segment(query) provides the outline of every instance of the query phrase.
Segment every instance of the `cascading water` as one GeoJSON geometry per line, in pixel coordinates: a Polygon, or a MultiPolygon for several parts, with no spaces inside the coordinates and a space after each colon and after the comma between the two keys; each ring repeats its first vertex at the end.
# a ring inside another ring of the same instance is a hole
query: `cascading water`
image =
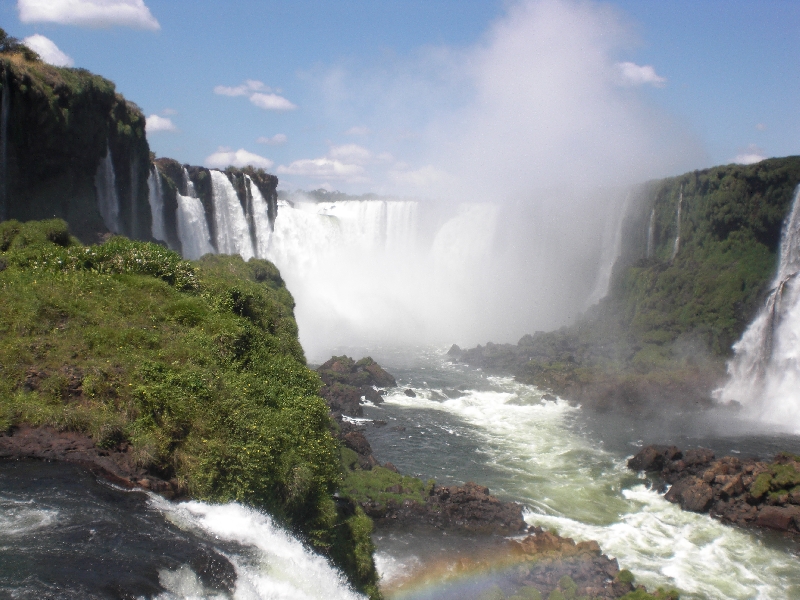
{"type": "Polygon", "coordinates": [[[681,235],[681,220],[683,197],[683,192],[681,188],[677,210],[676,225],[677,231],[672,253],[671,260],[674,260],[678,253],[679,252],[681,235]]]}
{"type": "Polygon", "coordinates": [[[188,170],[184,167],[182,170],[184,188],[186,192],[185,195],[190,197],[197,198],[194,184],[189,176],[188,170]]]}
{"type": "Polygon", "coordinates": [[[211,172],[216,233],[216,246],[219,253],[224,254],[239,254],[246,261],[255,255],[247,221],[236,191],[226,175],[219,171],[212,170],[211,172]]]}
{"type": "Polygon", "coordinates": [[[148,195],[152,218],[152,227],[151,234],[154,239],[166,241],[166,237],[164,225],[164,209],[163,190],[160,172],[157,166],[153,165],[148,178],[148,195]]]}
{"type": "Polygon", "coordinates": [[[647,237],[647,241],[646,258],[652,258],[654,249],[654,239],[655,217],[655,207],[651,211],[648,228],[647,237]]]}
{"type": "Polygon", "coordinates": [[[116,181],[111,152],[108,147],[106,154],[100,161],[95,176],[95,187],[96,191],[98,208],[106,226],[112,233],[120,233],[120,228],[119,218],[120,212],[120,205],[118,195],[116,188],[116,181]]]}
{"type": "Polygon", "coordinates": [[[215,252],[211,242],[209,229],[203,205],[198,198],[176,194],[177,202],[177,227],[183,255],[185,259],[195,260],[206,254],[215,252]]]}
{"type": "Polygon", "coordinates": [[[734,346],[735,355],[728,365],[729,379],[725,386],[716,393],[718,399],[724,402],[738,401],[755,419],[800,433],[800,185],[795,192],[792,211],[783,229],[779,268],[772,285],[772,290],[764,306],[738,342],[734,346]]]}
{"type": "Polygon", "coordinates": [[[270,220],[268,204],[261,193],[258,187],[247,174],[245,176],[246,184],[246,188],[250,197],[252,208],[252,218],[254,223],[255,235],[255,254],[257,258],[266,258],[268,254],[273,225],[270,220]]]}
{"type": "Polygon", "coordinates": [[[615,262],[620,255],[622,248],[623,230],[625,219],[631,200],[631,194],[628,192],[619,210],[614,213],[612,218],[607,219],[607,225],[602,248],[599,268],[597,274],[595,285],[588,297],[586,304],[587,308],[605,297],[608,292],[615,262]],[[613,229],[613,235],[609,235],[609,229],[613,229]]]}
{"type": "Polygon", "coordinates": [[[7,171],[8,127],[10,112],[10,95],[8,89],[8,82],[6,70],[3,73],[2,90],[0,100],[0,221],[6,220],[7,214],[7,208],[8,202],[7,171]]]}

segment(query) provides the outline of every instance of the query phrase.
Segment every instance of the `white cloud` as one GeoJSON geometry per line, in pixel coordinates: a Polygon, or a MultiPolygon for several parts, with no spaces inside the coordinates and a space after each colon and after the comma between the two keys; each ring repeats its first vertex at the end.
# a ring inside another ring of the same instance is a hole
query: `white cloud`
{"type": "Polygon", "coordinates": [[[45,36],[39,34],[35,34],[22,40],[25,45],[39,54],[43,61],[52,65],[62,67],[70,67],[74,66],[74,60],[58,48],[54,42],[45,36]]]}
{"type": "MultiPolygon", "coordinates": [[[[414,170],[410,170],[398,168],[389,171],[389,176],[393,183],[406,187],[422,189],[429,188],[440,184],[448,179],[448,175],[444,172],[432,166],[428,165],[414,170]]],[[[404,165],[397,165],[401,167],[404,165]]]]}
{"type": "Polygon", "coordinates": [[[365,136],[370,135],[371,131],[368,127],[364,126],[354,126],[345,131],[345,135],[358,136],[365,136]]]}
{"type": "Polygon", "coordinates": [[[747,149],[739,153],[733,160],[734,163],[748,165],[757,163],[767,158],[763,150],[755,145],[750,145],[747,149]]]}
{"type": "Polygon", "coordinates": [[[281,133],[278,133],[271,137],[262,136],[257,138],[256,142],[258,143],[270,145],[280,145],[286,143],[287,139],[288,139],[286,135],[281,133]]]}
{"type": "Polygon", "coordinates": [[[275,164],[272,160],[248,151],[241,149],[233,151],[225,147],[220,147],[217,152],[213,153],[205,159],[204,165],[209,168],[224,168],[228,166],[243,167],[249,165],[258,168],[270,169],[275,164]]]}
{"type": "Polygon", "coordinates": [[[272,89],[259,80],[254,80],[248,79],[242,85],[232,87],[219,85],[214,87],[214,94],[233,97],[242,96],[248,96],[251,103],[260,108],[267,110],[292,110],[298,107],[287,99],[279,95],[272,92],[272,89]]]}
{"type": "Polygon", "coordinates": [[[156,30],[160,29],[159,23],[153,16],[143,0],[18,0],[17,6],[20,20],[24,23],[47,22],[70,25],[98,27],[123,26],[142,29],[156,30]]]}
{"type": "Polygon", "coordinates": [[[166,108],[161,111],[161,114],[169,116],[173,116],[178,114],[178,111],[174,109],[170,108],[166,108]]]}
{"type": "Polygon", "coordinates": [[[292,110],[296,108],[296,105],[295,105],[285,98],[272,93],[267,94],[258,92],[260,93],[255,93],[250,96],[250,102],[260,108],[267,110],[292,110]]]}
{"type": "Polygon", "coordinates": [[[637,86],[644,84],[649,84],[658,87],[665,87],[667,80],[657,74],[653,66],[649,65],[645,65],[641,66],[631,62],[620,62],[615,65],[624,84],[637,86]]]}
{"type": "Polygon", "coordinates": [[[214,93],[219,95],[234,96],[242,96],[252,94],[253,92],[264,91],[270,92],[272,90],[262,82],[257,80],[246,80],[243,84],[233,87],[228,87],[219,85],[214,87],[214,93]]]}
{"type": "Polygon", "coordinates": [[[347,144],[340,146],[333,146],[329,152],[329,156],[334,159],[349,163],[353,163],[362,165],[370,161],[372,157],[372,153],[365,148],[356,144],[347,144]]]}
{"type": "Polygon", "coordinates": [[[282,165],[277,168],[278,174],[295,175],[308,177],[316,179],[332,179],[350,181],[364,181],[364,167],[359,165],[342,163],[341,161],[326,157],[314,159],[303,159],[295,161],[287,166],[282,165]]]}
{"type": "Polygon", "coordinates": [[[165,131],[172,132],[176,132],[178,129],[171,120],[171,119],[154,114],[152,114],[146,118],[146,133],[153,133],[165,131]]]}

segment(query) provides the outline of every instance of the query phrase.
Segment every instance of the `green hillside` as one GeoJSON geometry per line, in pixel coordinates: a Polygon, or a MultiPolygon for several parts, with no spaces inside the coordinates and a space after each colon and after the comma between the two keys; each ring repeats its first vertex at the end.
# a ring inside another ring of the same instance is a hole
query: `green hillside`
{"type": "Polygon", "coordinates": [[[376,576],[371,560],[370,520],[359,511],[339,511],[332,495],[341,483],[340,453],[324,401],[318,396],[319,378],[306,367],[293,313],[293,300],[274,265],[265,261],[210,255],[193,264],[161,246],[116,237],[99,246],[84,246],[71,237],[63,220],[22,223],[13,220],[0,223],[0,416],[0,428],[7,430],[19,424],[42,425],[88,433],[101,448],[128,447],[137,464],[163,479],[177,478],[192,497],[221,502],[235,500],[262,507],[342,567],[358,587],[377,595],[376,576]]]}
{"type": "Polygon", "coordinates": [[[800,180],[800,156],[766,160],[750,166],[727,165],[652,182],[641,187],[623,226],[623,247],[614,269],[608,296],[586,312],[573,327],[523,336],[517,345],[491,344],[462,352],[461,359],[478,366],[510,370],[521,380],[538,384],[597,407],[666,402],[693,403],[708,402],[710,392],[725,376],[725,360],[732,355],[731,345],[738,339],[763,302],[776,269],[782,227],[800,180]],[[680,240],[676,251],[680,203],[680,240]]]}

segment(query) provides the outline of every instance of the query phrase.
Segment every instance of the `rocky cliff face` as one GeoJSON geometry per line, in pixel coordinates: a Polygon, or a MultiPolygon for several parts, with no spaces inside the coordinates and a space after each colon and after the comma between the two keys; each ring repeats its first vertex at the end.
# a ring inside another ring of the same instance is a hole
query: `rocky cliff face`
{"type": "Polygon", "coordinates": [[[2,53],[0,57],[0,100],[2,107],[0,122],[0,171],[3,181],[0,197],[0,220],[15,219],[22,221],[58,217],[67,220],[74,234],[84,241],[91,242],[110,232],[122,234],[135,239],[150,239],[151,225],[147,187],[150,153],[145,134],[145,118],[140,109],[117,94],[112,82],[81,69],[56,68],[20,53],[2,53]]]}

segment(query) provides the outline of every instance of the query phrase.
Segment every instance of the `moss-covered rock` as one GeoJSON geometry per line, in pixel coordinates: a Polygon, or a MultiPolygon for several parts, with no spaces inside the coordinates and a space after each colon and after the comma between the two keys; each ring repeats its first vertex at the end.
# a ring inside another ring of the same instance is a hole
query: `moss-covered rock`
{"type": "Polygon", "coordinates": [[[340,451],[324,401],[318,395],[319,377],[306,367],[293,314],[293,300],[274,265],[254,259],[246,263],[238,257],[210,256],[193,263],[159,245],[115,237],[101,245],[85,247],[69,234],[64,221],[25,222],[8,221],[0,224],[0,256],[7,267],[0,272],[0,428],[6,432],[20,426],[43,426],[89,434],[96,445],[125,453],[131,462],[159,479],[174,479],[194,497],[222,502],[234,500],[261,507],[344,569],[357,587],[378,597],[368,518],[357,508],[338,505],[333,496],[341,481],[340,451]]]}

